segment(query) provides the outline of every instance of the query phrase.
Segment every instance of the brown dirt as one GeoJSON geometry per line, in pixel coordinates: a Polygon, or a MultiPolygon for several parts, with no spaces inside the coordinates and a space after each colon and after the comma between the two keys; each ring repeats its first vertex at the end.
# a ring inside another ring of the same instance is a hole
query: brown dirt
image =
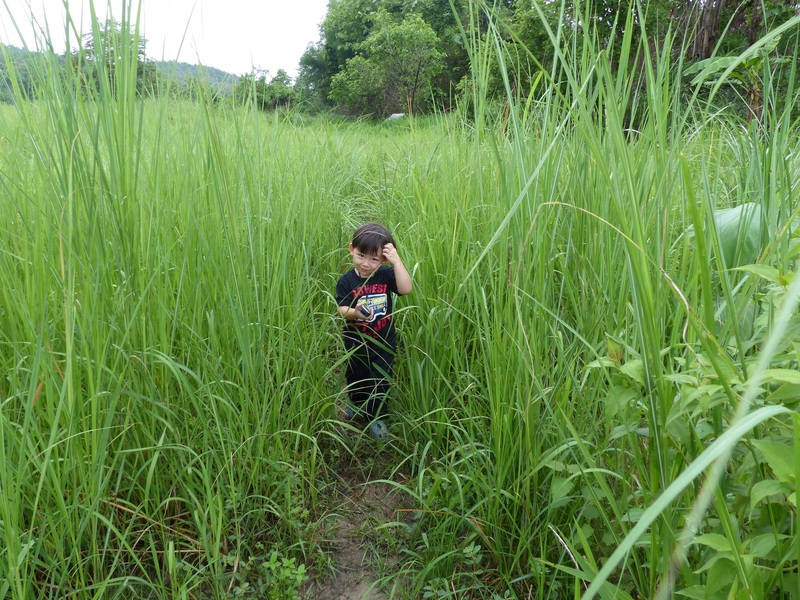
{"type": "MultiPolygon", "coordinates": [[[[388,600],[389,595],[380,590],[376,582],[378,566],[395,563],[398,558],[395,547],[389,542],[393,529],[389,528],[388,533],[379,531],[379,526],[399,519],[397,510],[411,506],[407,495],[387,482],[370,482],[381,477],[365,471],[363,463],[376,460],[374,442],[364,444],[356,453],[357,457],[345,457],[339,466],[336,490],[339,502],[332,512],[337,516],[330,532],[333,573],[325,578],[318,578],[307,587],[304,594],[305,600],[388,600]]],[[[394,476],[395,481],[402,481],[403,476],[394,476]]]]}

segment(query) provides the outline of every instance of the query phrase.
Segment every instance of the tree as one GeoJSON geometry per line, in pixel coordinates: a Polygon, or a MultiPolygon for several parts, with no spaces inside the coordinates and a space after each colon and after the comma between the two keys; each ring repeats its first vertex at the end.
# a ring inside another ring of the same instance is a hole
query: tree
{"type": "Polygon", "coordinates": [[[261,110],[275,110],[281,108],[288,108],[294,104],[296,95],[292,85],[291,77],[282,69],[267,83],[268,72],[264,71],[255,72],[241,76],[234,89],[234,97],[237,102],[245,104],[252,102],[261,110]]]}
{"type": "Polygon", "coordinates": [[[159,83],[159,73],[157,67],[146,58],[146,40],[138,32],[113,19],[109,19],[102,23],[98,23],[91,32],[84,35],[82,49],[72,55],[73,66],[82,69],[85,84],[92,89],[98,90],[103,83],[107,84],[112,95],[116,95],[118,88],[131,74],[135,73],[135,89],[138,94],[157,92],[159,83]]]}
{"type": "MultiPolygon", "coordinates": [[[[728,56],[714,57],[697,62],[686,69],[685,75],[697,74],[691,83],[695,85],[706,83],[713,84],[721,74],[730,71],[726,81],[745,90],[747,109],[746,116],[748,120],[759,120],[762,114],[763,102],[763,96],[761,74],[765,65],[770,62],[771,54],[778,46],[780,38],[776,37],[767,44],[750,53],[745,57],[728,56]]],[[[772,57],[773,62],[785,59],[772,57]]]]}
{"type": "Polygon", "coordinates": [[[441,68],[432,81],[433,92],[436,96],[436,101],[448,109],[454,95],[456,86],[470,71],[469,57],[462,27],[465,32],[470,30],[469,7],[469,0],[417,0],[414,4],[414,10],[433,30],[439,38],[439,47],[443,54],[440,64],[441,68]]]}
{"type": "Polygon", "coordinates": [[[362,56],[355,56],[347,61],[346,69],[335,75],[331,84],[330,98],[347,112],[351,114],[384,113],[382,93],[384,85],[384,75],[375,63],[362,56]]]}
{"type": "MultiPolygon", "coordinates": [[[[373,76],[364,70],[365,64],[358,59],[348,67],[348,61],[358,56],[367,58],[366,40],[383,25],[381,19],[389,19],[397,24],[414,14],[427,24],[438,38],[437,47],[441,54],[437,71],[429,85],[438,102],[446,105],[453,88],[469,70],[468,55],[459,22],[468,23],[468,0],[442,0],[330,0],[328,13],[320,28],[320,41],[308,47],[300,61],[299,72],[295,88],[304,104],[317,107],[341,104],[343,96],[350,97],[348,112],[361,113],[361,109],[354,106],[368,100],[364,94],[358,101],[359,89],[373,76]],[[350,68],[349,82],[340,76],[336,95],[339,100],[334,100],[331,87],[333,78],[350,68]]],[[[366,112],[374,112],[374,102],[368,102],[366,112]]]]}
{"type": "Polygon", "coordinates": [[[377,15],[377,25],[362,45],[361,53],[348,60],[344,69],[333,77],[331,84],[331,98],[351,113],[371,113],[383,116],[392,112],[415,112],[430,89],[433,78],[440,70],[443,54],[439,48],[439,39],[433,30],[419,15],[412,14],[397,23],[390,14],[384,12],[377,15]]]}
{"type": "Polygon", "coordinates": [[[328,62],[323,44],[319,43],[309,45],[301,58],[294,87],[297,97],[297,101],[312,110],[320,110],[327,104],[330,87],[330,78],[328,74],[328,62]]]}
{"type": "Polygon", "coordinates": [[[355,57],[359,53],[361,46],[372,30],[376,5],[375,0],[329,0],[328,11],[320,29],[320,41],[316,44],[309,45],[301,58],[298,72],[297,89],[304,102],[311,105],[331,105],[330,90],[333,77],[344,69],[348,60],[355,57]]]}
{"type": "Polygon", "coordinates": [[[0,102],[7,103],[13,103],[17,98],[17,94],[25,98],[33,98],[35,94],[35,74],[43,70],[43,56],[38,53],[32,53],[27,50],[0,44],[0,102]]]}

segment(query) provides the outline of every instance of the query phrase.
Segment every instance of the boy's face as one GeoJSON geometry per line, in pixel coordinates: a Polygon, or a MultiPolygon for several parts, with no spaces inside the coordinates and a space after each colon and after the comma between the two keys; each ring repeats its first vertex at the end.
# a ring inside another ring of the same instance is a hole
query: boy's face
{"type": "Polygon", "coordinates": [[[382,253],[369,254],[364,252],[350,244],[349,249],[353,259],[353,263],[356,271],[361,277],[366,278],[373,274],[384,261],[382,253]]]}

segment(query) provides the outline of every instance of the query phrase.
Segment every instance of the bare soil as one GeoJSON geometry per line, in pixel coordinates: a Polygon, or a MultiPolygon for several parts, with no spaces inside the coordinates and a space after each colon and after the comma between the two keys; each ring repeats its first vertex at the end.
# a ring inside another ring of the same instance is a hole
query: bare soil
{"type": "MultiPolygon", "coordinates": [[[[340,462],[337,474],[336,494],[338,501],[331,512],[337,516],[329,521],[334,523],[327,536],[331,541],[332,574],[315,580],[307,586],[303,597],[309,600],[386,600],[390,596],[381,590],[377,582],[379,567],[394,564],[398,559],[398,543],[392,538],[396,528],[379,529],[382,525],[399,520],[404,516],[398,510],[410,507],[410,499],[401,490],[387,482],[374,480],[386,477],[382,474],[376,474],[376,470],[382,470],[380,451],[375,447],[376,441],[363,441],[354,456],[346,456],[340,462]]],[[[395,475],[394,480],[399,482],[403,480],[403,475],[395,475]]]]}

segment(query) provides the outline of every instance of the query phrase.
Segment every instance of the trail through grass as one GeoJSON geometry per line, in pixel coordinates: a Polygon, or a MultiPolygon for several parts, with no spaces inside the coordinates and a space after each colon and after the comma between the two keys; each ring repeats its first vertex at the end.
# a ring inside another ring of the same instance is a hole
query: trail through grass
{"type": "Polygon", "coordinates": [[[687,95],[666,40],[659,48],[624,38],[632,66],[612,60],[589,35],[581,47],[558,44],[551,80],[538,98],[519,100],[502,58],[502,31],[486,13],[487,35],[472,48],[476,82],[499,74],[508,96],[498,104],[478,85],[469,112],[383,124],[353,123],[296,113],[264,115],[249,108],[135,96],[131,70],[114,73],[116,85],[90,91],[54,57],[41,67],[42,96],[0,108],[0,315],[0,476],[0,598],[292,598],[320,583],[338,586],[331,544],[337,524],[361,524],[377,593],[398,598],[692,597],[789,597],[799,592],[796,513],[798,360],[796,200],[800,169],[794,104],[774,102],[776,91],[766,86],[763,123],[738,123],[687,95]],[[356,225],[373,218],[389,226],[414,280],[414,293],[398,302],[399,352],[388,445],[361,438],[337,421],[344,358],[332,289],[348,263],[347,242],[356,225]],[[728,227],[719,210],[745,206],[744,217],[728,227]],[[384,511],[374,524],[364,506],[384,511]]]}

